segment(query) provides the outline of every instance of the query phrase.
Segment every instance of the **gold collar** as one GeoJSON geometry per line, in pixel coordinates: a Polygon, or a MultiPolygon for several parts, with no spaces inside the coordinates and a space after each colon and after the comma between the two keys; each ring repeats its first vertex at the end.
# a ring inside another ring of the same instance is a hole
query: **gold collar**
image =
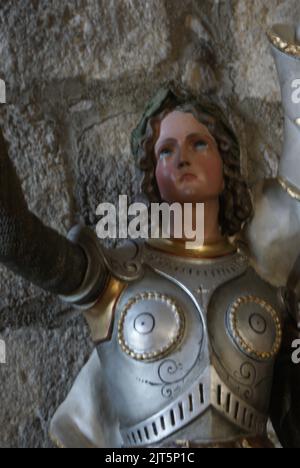
{"type": "Polygon", "coordinates": [[[215,243],[209,244],[200,245],[197,247],[192,249],[187,247],[187,242],[179,239],[149,239],[146,243],[153,249],[172,254],[178,256],[186,257],[203,258],[214,258],[224,256],[235,253],[237,250],[228,240],[227,238],[224,238],[220,241],[215,243]]]}

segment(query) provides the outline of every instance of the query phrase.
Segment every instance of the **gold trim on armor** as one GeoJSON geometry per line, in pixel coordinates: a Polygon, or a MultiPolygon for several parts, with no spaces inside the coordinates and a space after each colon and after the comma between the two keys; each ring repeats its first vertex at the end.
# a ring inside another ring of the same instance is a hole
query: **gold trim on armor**
{"type": "Polygon", "coordinates": [[[58,438],[54,436],[50,431],[49,433],[49,437],[53,444],[59,449],[66,449],[66,448],[58,438]]]}
{"type": "Polygon", "coordinates": [[[264,300],[256,296],[249,295],[240,297],[235,301],[231,308],[229,317],[230,325],[233,335],[238,344],[242,349],[244,351],[256,358],[263,360],[268,360],[275,356],[278,352],[281,346],[282,334],[281,322],[274,308],[264,300]],[[258,351],[252,347],[250,343],[245,340],[241,335],[237,327],[237,313],[241,305],[250,303],[254,303],[260,305],[265,311],[269,313],[274,321],[276,330],[276,337],[272,348],[269,352],[265,351],[258,351]]]}
{"type": "Polygon", "coordinates": [[[105,290],[94,307],[84,313],[85,318],[90,328],[92,338],[95,343],[99,343],[106,340],[110,337],[112,321],[115,305],[121,294],[127,286],[127,284],[120,281],[112,276],[109,277],[105,290]]]}
{"type": "Polygon", "coordinates": [[[278,182],[280,185],[288,194],[290,196],[298,201],[300,201],[300,190],[298,189],[290,183],[283,178],[279,176],[277,178],[278,182]]]}
{"type": "Polygon", "coordinates": [[[151,362],[162,358],[169,354],[182,339],[184,333],[185,323],[184,316],[180,308],[175,301],[168,296],[157,292],[145,292],[137,295],[127,303],[121,315],[118,326],[118,341],[122,351],[135,360],[151,362]],[[124,333],[124,323],[129,310],[136,304],[143,300],[156,300],[165,303],[172,308],[177,322],[177,329],[176,333],[170,341],[164,346],[152,352],[143,352],[139,353],[134,351],[125,340],[124,333]]]}
{"type": "Polygon", "coordinates": [[[187,257],[202,258],[214,258],[223,256],[231,254],[236,252],[237,250],[229,241],[227,238],[222,238],[222,240],[218,242],[209,244],[200,245],[192,249],[187,246],[188,241],[186,241],[179,239],[149,239],[146,243],[152,248],[164,252],[179,256],[187,257]]]}

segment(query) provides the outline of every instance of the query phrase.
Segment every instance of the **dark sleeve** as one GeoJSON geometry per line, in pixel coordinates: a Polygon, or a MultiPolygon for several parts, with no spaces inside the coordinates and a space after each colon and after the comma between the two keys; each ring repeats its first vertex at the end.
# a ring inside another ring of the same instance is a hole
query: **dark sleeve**
{"type": "Polygon", "coordinates": [[[47,227],[33,214],[28,209],[22,191],[20,183],[14,167],[8,156],[6,144],[0,130],[0,262],[17,274],[44,289],[56,294],[67,295],[77,290],[83,282],[87,268],[87,259],[83,249],[62,236],[52,229],[47,227]]]}
{"type": "Polygon", "coordinates": [[[275,368],[271,402],[270,414],[273,425],[280,442],[284,448],[300,448],[300,364],[294,364],[292,361],[292,354],[295,350],[292,346],[293,341],[300,338],[300,332],[297,328],[296,323],[292,318],[288,317],[285,324],[284,330],[282,347],[276,363],[275,368]]]}

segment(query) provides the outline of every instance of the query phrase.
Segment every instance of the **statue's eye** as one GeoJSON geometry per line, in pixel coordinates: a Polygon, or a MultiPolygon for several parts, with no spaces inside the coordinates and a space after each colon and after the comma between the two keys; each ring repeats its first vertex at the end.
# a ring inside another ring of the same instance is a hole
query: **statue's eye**
{"type": "Polygon", "coordinates": [[[161,159],[168,157],[172,155],[172,150],[169,148],[164,148],[160,151],[159,155],[161,159]]]}
{"type": "Polygon", "coordinates": [[[195,149],[198,151],[202,151],[206,149],[207,149],[208,145],[205,141],[201,140],[197,140],[194,144],[195,149]]]}

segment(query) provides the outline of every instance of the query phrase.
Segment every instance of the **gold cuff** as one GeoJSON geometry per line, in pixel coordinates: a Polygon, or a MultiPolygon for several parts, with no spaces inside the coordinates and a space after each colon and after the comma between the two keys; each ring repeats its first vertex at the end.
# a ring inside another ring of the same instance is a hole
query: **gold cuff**
{"type": "Polygon", "coordinates": [[[271,43],[278,49],[284,53],[297,57],[300,57],[300,45],[295,43],[290,43],[285,40],[285,39],[281,38],[278,34],[273,32],[274,31],[268,31],[267,35],[271,43]]]}

